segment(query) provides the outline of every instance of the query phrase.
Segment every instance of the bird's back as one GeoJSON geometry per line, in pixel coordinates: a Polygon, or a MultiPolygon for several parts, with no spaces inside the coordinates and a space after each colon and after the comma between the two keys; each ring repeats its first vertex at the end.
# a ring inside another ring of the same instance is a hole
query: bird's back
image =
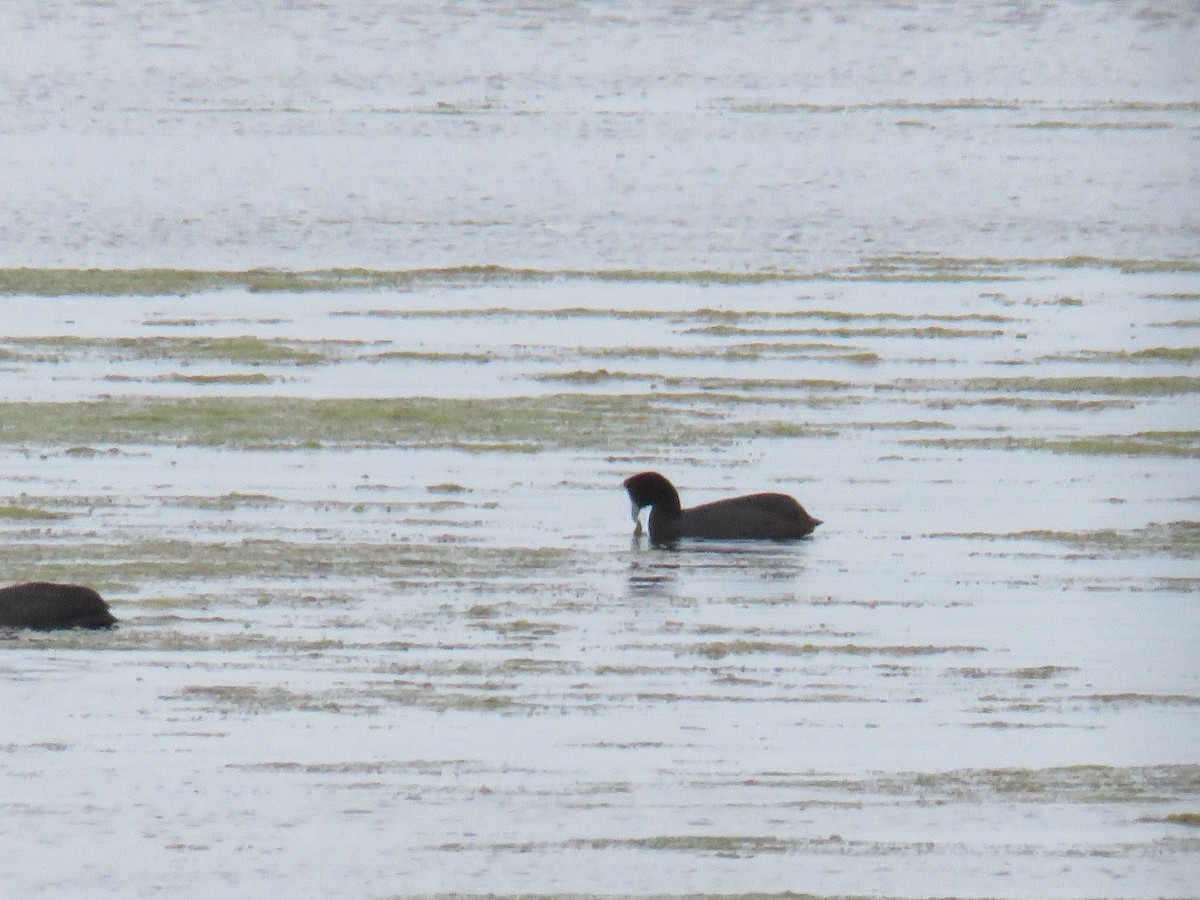
{"type": "Polygon", "coordinates": [[[0,589],[0,626],[41,630],[68,628],[105,628],[117,623],[107,605],[97,592],[85,586],[44,582],[30,582],[0,589]]]}
{"type": "Polygon", "coordinates": [[[683,510],[677,521],[678,537],[688,537],[732,540],[751,539],[787,540],[809,535],[820,521],[811,517],[795,499],[788,495],[776,493],[762,493],[720,500],[683,510]]]}

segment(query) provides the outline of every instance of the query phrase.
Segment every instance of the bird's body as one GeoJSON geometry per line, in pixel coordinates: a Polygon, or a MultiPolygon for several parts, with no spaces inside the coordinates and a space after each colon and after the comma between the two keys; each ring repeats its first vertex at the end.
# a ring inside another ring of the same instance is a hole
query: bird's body
{"type": "Polygon", "coordinates": [[[111,613],[107,604],[95,590],[84,586],[46,582],[31,582],[0,588],[0,627],[45,630],[80,628],[97,629],[110,627],[117,621],[111,613]]]}
{"type": "Polygon", "coordinates": [[[779,493],[760,493],[715,501],[686,509],[682,508],[678,493],[670,481],[660,474],[648,472],[633,476],[624,483],[633,505],[633,519],[640,525],[640,510],[648,506],[651,510],[648,523],[651,542],[657,544],[670,544],[681,538],[720,540],[792,540],[808,536],[822,521],[814,518],[791,496],[779,493]]]}

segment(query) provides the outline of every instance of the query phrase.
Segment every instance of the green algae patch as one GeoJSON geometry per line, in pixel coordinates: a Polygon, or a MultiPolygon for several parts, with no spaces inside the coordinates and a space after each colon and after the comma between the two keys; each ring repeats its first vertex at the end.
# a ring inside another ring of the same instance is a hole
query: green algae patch
{"type": "Polygon", "coordinates": [[[973,323],[1004,324],[1016,321],[1013,317],[995,313],[939,313],[858,312],[830,309],[809,309],[773,313],[765,317],[783,319],[814,319],[842,323],[875,322],[910,323],[923,322],[956,323],[973,323]]]}
{"type": "Polygon", "coordinates": [[[255,493],[245,493],[237,491],[214,497],[193,496],[170,498],[163,501],[168,505],[185,508],[227,511],[245,507],[263,508],[281,505],[282,501],[270,495],[255,493]]]}
{"type": "MultiPolygon", "coordinates": [[[[153,650],[175,653],[200,652],[216,652],[220,653],[278,651],[294,654],[317,654],[342,647],[341,641],[323,638],[315,640],[281,636],[276,632],[266,633],[242,629],[235,633],[220,634],[206,633],[189,624],[186,628],[162,627],[165,622],[181,623],[185,620],[175,616],[163,616],[152,626],[139,624],[134,620],[123,615],[114,629],[88,630],[67,630],[40,632],[21,631],[12,644],[0,644],[0,652],[10,649],[69,650],[103,650],[107,652],[133,652],[153,650]]],[[[114,603],[114,610],[121,614],[125,608],[114,603]]]]}
{"type": "Polygon", "coordinates": [[[1079,671],[1077,667],[1064,666],[1049,664],[1048,665],[1023,667],[1012,669],[987,669],[975,667],[956,668],[949,670],[948,674],[969,679],[1009,678],[1024,682],[1029,681],[1039,681],[1059,678],[1068,674],[1079,671]]]}
{"type": "Polygon", "coordinates": [[[1068,130],[1076,129],[1083,130],[1145,130],[1168,129],[1173,127],[1172,123],[1164,121],[1131,122],[1060,120],[1041,120],[1034,122],[1011,124],[1012,128],[1033,129],[1068,130]]]}
{"type": "Polygon", "coordinates": [[[966,771],[935,776],[925,781],[925,786],[997,794],[1019,801],[1038,802],[1050,799],[1078,803],[1152,802],[1200,794],[1200,767],[1192,765],[1143,767],[1119,767],[1081,765],[1048,769],[1025,769],[1015,768],[966,771]]]}
{"type": "Polygon", "coordinates": [[[1084,351],[1072,354],[1050,355],[1041,358],[1047,360],[1113,362],[1149,363],[1167,362],[1172,363],[1191,363],[1200,361],[1200,347],[1155,347],[1134,351],[1084,351]]]}
{"type": "Polygon", "coordinates": [[[738,429],[710,416],[699,416],[691,402],[668,397],[563,395],[488,400],[417,398],[377,399],[323,399],[280,397],[120,398],[68,403],[0,403],[0,445],[71,446],[102,444],[220,446],[245,449],[302,449],[326,446],[391,446],[534,451],[550,448],[639,447],[733,441],[738,429]]]}
{"type": "Polygon", "coordinates": [[[1107,100],[1065,105],[1060,108],[1066,111],[1111,111],[1144,112],[1148,111],[1159,112],[1200,112],[1200,101],[1190,100],[1155,101],[1133,100],[1107,100]]]}
{"type": "Polygon", "coordinates": [[[757,102],[727,101],[721,106],[733,112],[767,114],[877,112],[895,112],[986,111],[1016,111],[1023,108],[1024,102],[989,98],[958,98],[932,101],[889,100],[848,103],[827,103],[780,101],[757,102]]]}
{"type": "MultiPolygon", "coordinates": [[[[579,348],[575,355],[592,359],[604,359],[613,358],[625,360],[640,359],[675,359],[741,361],[751,362],[760,359],[769,345],[762,344],[737,347],[690,349],[661,346],[641,347],[579,348]]],[[[826,354],[820,358],[828,358],[826,354]]]]}
{"type": "Polygon", "coordinates": [[[56,362],[72,356],[87,355],[100,355],[116,360],[171,360],[185,363],[214,361],[253,366],[270,365],[311,365],[333,362],[348,348],[360,346],[360,342],[268,339],[247,335],[224,337],[184,337],[164,336],[117,338],[64,336],[55,336],[2,339],[4,344],[17,349],[20,359],[42,362],[56,362]]]}
{"type": "Polygon", "coordinates": [[[1174,292],[1172,293],[1151,293],[1146,295],[1147,299],[1155,299],[1185,302],[1200,301],[1200,293],[1194,292],[1174,292]]]}
{"type": "Polygon", "coordinates": [[[197,386],[226,385],[259,386],[274,383],[277,379],[262,373],[235,373],[211,375],[186,375],[174,373],[148,378],[111,374],[103,377],[104,381],[114,383],[152,383],[156,384],[169,383],[185,384],[197,386]]]}
{"type": "Polygon", "coordinates": [[[723,659],[728,656],[758,654],[792,656],[809,656],[819,654],[832,654],[856,656],[888,656],[909,657],[933,655],[947,653],[974,653],[984,649],[976,646],[896,645],[881,646],[854,644],[824,644],[808,643],[800,644],[759,640],[736,639],[731,641],[706,642],[684,647],[679,650],[679,655],[696,655],[715,660],[723,659]]]}
{"type": "Polygon", "coordinates": [[[360,704],[351,704],[342,699],[327,695],[294,691],[279,686],[237,685],[215,685],[211,686],[191,686],[185,688],[175,697],[186,700],[196,700],[220,707],[231,707],[243,713],[254,714],[276,711],[294,710],[313,711],[366,711],[367,707],[360,704]]]}
{"type": "MultiPolygon", "coordinates": [[[[320,350],[296,341],[269,340],[251,336],[238,336],[225,338],[157,339],[158,349],[171,358],[180,358],[192,360],[217,360],[250,365],[309,365],[331,361],[325,350],[329,345],[325,342],[319,342],[320,350]]],[[[156,347],[146,347],[147,354],[155,353],[156,347]]]]}
{"type": "Polygon", "coordinates": [[[1200,432],[1157,432],[1142,432],[1132,435],[1052,440],[1046,442],[1045,448],[1054,452],[1099,455],[1186,457],[1190,458],[1200,456],[1200,432]]]}
{"type": "Polygon", "coordinates": [[[541,707],[497,693],[487,685],[481,685],[474,691],[443,689],[433,684],[412,685],[401,682],[393,684],[367,684],[362,687],[316,691],[295,691],[278,686],[236,685],[191,686],[169,699],[196,700],[219,709],[227,709],[244,714],[296,711],[366,714],[380,713],[386,705],[412,706],[441,712],[454,711],[477,712],[534,712],[541,707]]]}
{"type": "Polygon", "coordinates": [[[47,269],[20,268],[0,270],[0,294],[42,296],[92,295],[109,296],[152,295],[183,295],[234,286],[228,274],[189,270],[153,269],[115,270],[87,269],[47,269]]]}
{"type": "Polygon", "coordinates": [[[175,374],[156,378],[152,381],[161,382],[180,383],[201,386],[216,384],[247,385],[263,385],[271,383],[276,380],[262,373],[232,373],[221,375],[185,375],[175,374]]]}
{"type": "Polygon", "coordinates": [[[697,327],[687,330],[683,333],[719,337],[796,337],[800,336],[855,339],[868,338],[912,338],[933,340],[963,338],[993,338],[1001,336],[1004,332],[996,329],[965,328],[940,325],[889,326],[881,325],[835,326],[825,327],[817,326],[802,328],[760,328],[724,324],[697,327]]]}
{"type": "Polygon", "coordinates": [[[588,280],[608,282],[745,285],[806,280],[816,276],[803,272],[759,271],[600,269],[595,270],[516,268],[493,265],[466,265],[453,267],[392,270],[337,268],[298,271],[263,269],[242,270],[13,268],[0,270],[0,295],[55,296],[182,296],[226,290],[272,293],[409,290],[419,286],[456,285],[488,283],[537,283],[558,280],[588,280]]]}
{"type": "Polygon", "coordinates": [[[652,395],[571,393],[489,399],[439,398],[325,398],[208,396],[191,398],[113,397],[100,400],[57,403],[0,402],[0,446],[35,447],[114,445],[224,447],[238,449],[319,449],[323,447],[441,447],[472,451],[535,452],[550,449],[648,449],[697,445],[724,446],[750,436],[801,437],[832,433],[813,430],[792,421],[742,423],[731,417],[730,401],[745,400],[716,391],[725,384],[719,380],[692,392],[660,392],[652,395]]]}
{"type": "Polygon", "coordinates": [[[1147,397],[1145,396],[1174,396],[1200,392],[1200,377],[1184,375],[1168,376],[1130,376],[1027,377],[973,378],[962,381],[962,389],[973,392],[1047,393],[1147,397]]]}
{"type": "Polygon", "coordinates": [[[536,622],[525,619],[518,619],[504,622],[488,621],[479,625],[484,627],[494,631],[501,636],[522,638],[549,637],[563,630],[563,626],[553,622],[536,622]]]}
{"type": "MultiPolygon", "coordinates": [[[[526,853],[571,850],[630,850],[686,853],[734,859],[748,858],[764,854],[779,854],[809,851],[831,851],[839,854],[859,851],[880,852],[880,846],[851,843],[836,835],[803,839],[756,835],[673,834],[636,837],[604,837],[572,838],[555,843],[539,842],[468,844],[457,842],[438,845],[434,849],[447,852],[476,851],[526,853]]],[[[844,895],[824,897],[788,892],[781,894],[721,894],[619,895],[634,900],[866,900],[844,895]]],[[[486,900],[602,900],[588,895],[487,895],[486,900]]],[[[884,852],[906,852],[915,846],[932,848],[932,845],[904,845],[890,844],[884,852]]],[[[621,793],[627,789],[622,785],[602,789],[604,793],[621,793]]],[[[472,900],[466,895],[453,895],[454,900],[472,900]]],[[[452,900],[449,896],[442,898],[428,897],[423,900],[452,900]]]]}
{"type": "Polygon", "coordinates": [[[1135,692],[1124,692],[1108,694],[1093,694],[1075,697],[1071,699],[1090,703],[1114,706],[1169,706],[1200,707],[1200,696],[1181,694],[1151,694],[1135,692]]]}
{"type": "Polygon", "coordinates": [[[370,291],[407,292],[422,287],[449,287],[483,284],[534,284],[568,280],[619,283],[714,285],[735,286],[829,280],[940,282],[1019,280],[1019,269],[1111,268],[1133,273],[1200,271],[1200,262],[1190,259],[1126,259],[1079,256],[1055,258],[959,258],[928,255],[870,257],[863,263],[833,272],[778,270],[739,271],[704,269],[548,269],[479,265],[394,270],[347,268],[303,270],[251,269],[247,270],[14,268],[0,269],[0,295],[55,297],[66,296],[186,296],[209,292],[235,290],[257,293],[284,293],[370,291]]]}
{"type": "Polygon", "coordinates": [[[634,838],[597,838],[567,842],[568,846],[601,850],[608,849],[630,849],[708,854],[730,858],[741,858],[770,853],[774,854],[795,851],[799,845],[797,841],[770,836],[720,835],[663,835],[634,838]]]}
{"type": "Polygon", "coordinates": [[[427,485],[425,489],[428,493],[447,494],[457,494],[470,493],[471,489],[457,483],[451,482],[446,482],[435,484],[427,485]]]}
{"type": "Polygon", "coordinates": [[[215,685],[186,687],[171,699],[199,701],[216,708],[254,715],[273,712],[296,711],[371,714],[380,712],[385,704],[413,706],[440,711],[509,711],[520,709],[532,711],[535,707],[482,688],[479,692],[447,691],[432,685],[416,687],[405,685],[368,685],[360,689],[338,689],[322,691],[295,691],[276,685],[215,685]]]}
{"type": "MultiPolygon", "coordinates": [[[[1118,767],[1099,765],[1078,765],[1049,768],[1005,768],[903,773],[860,779],[823,778],[819,776],[796,776],[781,783],[816,787],[835,788],[851,794],[904,797],[926,802],[991,802],[999,798],[1007,802],[1096,804],[1170,802],[1200,797],[1200,764],[1118,767]]],[[[760,783],[768,787],[780,784],[780,779],[764,778],[760,783]]]]}
{"type": "MultiPolygon", "coordinates": [[[[904,313],[880,311],[854,312],[826,309],[734,309],[703,307],[687,310],[643,308],[612,308],[583,306],[538,308],[506,306],[463,308],[427,308],[353,309],[334,311],[330,316],[415,319],[464,319],[485,318],[628,321],[659,321],[679,324],[736,325],[749,322],[796,322],[809,321],[864,325],[928,323],[932,322],[952,325],[966,323],[1004,324],[1019,321],[1012,317],[993,313],[904,313]]],[[[678,348],[653,347],[634,350],[672,351],[678,348]]],[[[841,345],[824,345],[836,349],[842,349],[841,345]]]]}
{"type": "Polygon", "coordinates": [[[855,390],[858,386],[852,383],[829,379],[743,378],[715,376],[676,376],[650,372],[633,372],[615,371],[600,369],[550,373],[533,376],[534,380],[540,381],[590,385],[608,382],[652,382],[674,388],[691,389],[702,391],[776,391],[781,390],[811,393],[837,393],[855,390]]]}
{"type": "Polygon", "coordinates": [[[1069,438],[1050,438],[1007,436],[960,438],[901,439],[901,443],[911,446],[932,447],[949,450],[979,449],[992,450],[1030,450],[1066,454],[1108,456],[1200,458],[1200,431],[1154,431],[1123,435],[1106,435],[1069,438]]]}
{"type": "MultiPolygon", "coordinates": [[[[389,287],[408,287],[424,278],[435,279],[439,270],[392,272],[350,269],[291,271],[265,269],[232,271],[180,269],[49,269],[22,268],[0,270],[0,294],[55,297],[78,295],[111,296],[184,296],[216,291],[235,290],[270,293],[375,289],[389,287]]],[[[460,277],[487,276],[487,267],[457,269],[460,277]]]]}
{"type": "Polygon", "coordinates": [[[1200,828],[1200,813],[1185,812],[1172,814],[1163,817],[1162,821],[1166,823],[1182,825],[1200,828]]]}
{"type": "Polygon", "coordinates": [[[456,363],[472,363],[483,364],[493,362],[503,357],[493,352],[476,353],[472,352],[438,352],[416,351],[384,351],[369,356],[368,360],[372,362],[386,362],[391,361],[433,363],[449,362],[456,363]]]}
{"type": "Polygon", "coordinates": [[[1033,530],[1003,533],[946,533],[929,535],[933,537],[952,537],[982,540],[1001,540],[1042,541],[1065,546],[1088,557],[1098,557],[1110,555],[1127,556],[1141,556],[1162,555],[1180,558],[1200,558],[1200,521],[1178,521],[1169,523],[1153,523],[1142,528],[1126,530],[1104,529],[1079,531],[1033,530]]]}
{"type": "Polygon", "coordinates": [[[1114,270],[1128,274],[1171,273],[1189,273],[1200,272],[1200,260],[1193,258],[1178,259],[1119,257],[1103,257],[1091,255],[1075,255],[1059,257],[954,257],[931,253],[914,253],[870,257],[858,270],[864,275],[892,275],[942,273],[982,279],[987,276],[1011,275],[1017,271],[1042,269],[1055,270],[1089,269],[1114,270]]]}
{"type": "Polygon", "coordinates": [[[70,514],[47,510],[42,508],[11,504],[0,505],[0,520],[37,521],[50,521],[68,518],[70,514]]]}
{"type": "Polygon", "coordinates": [[[461,581],[482,582],[500,592],[512,589],[497,572],[513,579],[571,574],[579,558],[569,550],[554,548],[461,548],[445,543],[312,542],[275,539],[250,539],[222,542],[198,542],[150,539],[124,543],[38,539],[7,542],[3,559],[12,569],[26,572],[29,580],[78,581],[101,587],[116,584],[139,584],[155,581],[197,581],[242,578],[261,580],[278,579],[298,583],[326,577],[358,578],[364,575],[409,583],[445,584],[461,581]]]}

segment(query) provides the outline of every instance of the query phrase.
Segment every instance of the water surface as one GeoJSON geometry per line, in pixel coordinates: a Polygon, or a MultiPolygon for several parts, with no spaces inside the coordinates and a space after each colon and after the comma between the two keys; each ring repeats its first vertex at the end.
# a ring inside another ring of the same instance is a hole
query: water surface
{"type": "Polygon", "coordinates": [[[6,635],[0,642],[0,842],[11,850],[0,883],[11,896],[205,896],[285,889],[294,896],[807,894],[906,897],[1157,897],[1194,895],[1200,786],[1197,740],[1198,415],[1197,86],[1194,4],[840,4],[542,5],[170,4],[9,4],[1,14],[0,145],[8,201],[0,207],[0,572],[6,582],[50,578],[95,584],[122,620],[114,632],[6,635]],[[801,543],[650,548],[634,539],[621,479],[651,467],[669,474],[690,504],[758,489],[790,491],[827,524],[801,543]]]}

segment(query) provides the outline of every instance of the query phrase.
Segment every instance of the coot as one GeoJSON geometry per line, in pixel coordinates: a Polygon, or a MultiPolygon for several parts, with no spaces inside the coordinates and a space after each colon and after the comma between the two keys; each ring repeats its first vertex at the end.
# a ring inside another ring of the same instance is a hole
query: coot
{"type": "Polygon", "coordinates": [[[793,497],[778,493],[762,493],[721,500],[682,510],[678,492],[668,479],[656,472],[645,472],[630,477],[623,483],[632,501],[632,515],[640,533],[640,510],[645,507],[651,507],[649,522],[650,541],[655,544],[669,544],[680,538],[693,538],[723,540],[792,540],[809,535],[822,521],[810,516],[793,497]]]}
{"type": "Polygon", "coordinates": [[[0,627],[45,630],[80,628],[98,629],[113,626],[117,621],[111,613],[107,604],[96,591],[85,586],[44,582],[31,582],[0,588],[0,627]]]}

